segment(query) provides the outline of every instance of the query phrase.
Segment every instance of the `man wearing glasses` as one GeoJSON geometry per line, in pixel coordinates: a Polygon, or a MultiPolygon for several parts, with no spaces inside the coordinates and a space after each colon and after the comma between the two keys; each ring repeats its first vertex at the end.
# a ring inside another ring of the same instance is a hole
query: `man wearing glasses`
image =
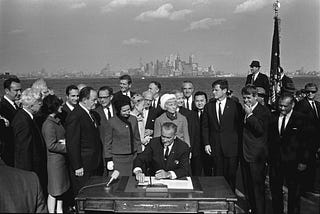
{"type": "Polygon", "coordinates": [[[320,173],[319,171],[320,169],[319,163],[320,159],[320,132],[319,134],[320,126],[320,103],[315,98],[318,91],[318,86],[314,83],[307,83],[305,86],[306,97],[297,103],[295,110],[300,112],[306,115],[309,123],[308,127],[309,131],[309,136],[311,143],[309,146],[310,157],[306,174],[306,181],[302,183],[307,184],[304,188],[305,191],[312,191],[310,192],[317,196],[320,196],[320,177],[319,179],[320,173]]]}
{"type": "MultiPolygon", "coordinates": [[[[105,141],[105,136],[106,130],[108,127],[108,122],[107,122],[110,118],[114,116],[115,112],[114,111],[114,107],[111,103],[111,102],[113,98],[113,90],[111,87],[107,86],[102,86],[98,91],[98,101],[100,105],[94,110],[96,112],[95,117],[97,117],[99,125],[100,136],[103,146],[104,149],[106,144],[105,141]]],[[[104,166],[107,166],[106,162],[104,166]]]]}
{"type": "Polygon", "coordinates": [[[174,123],[170,122],[165,122],[161,128],[161,136],[159,137],[153,138],[142,153],[135,158],[133,168],[134,168],[133,172],[139,182],[144,182],[145,175],[150,175],[155,176],[156,179],[174,179],[190,175],[189,168],[190,170],[189,161],[189,148],[187,144],[178,138],[176,136],[177,127],[174,123]],[[146,166],[150,166],[150,172],[147,171],[146,166]]]}

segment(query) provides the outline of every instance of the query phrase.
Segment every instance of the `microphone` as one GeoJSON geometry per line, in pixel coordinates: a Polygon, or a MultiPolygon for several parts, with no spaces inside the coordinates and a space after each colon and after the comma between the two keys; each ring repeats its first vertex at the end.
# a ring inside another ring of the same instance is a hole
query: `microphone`
{"type": "Polygon", "coordinates": [[[106,185],[108,187],[111,183],[111,182],[115,180],[119,177],[120,173],[120,172],[116,170],[115,169],[111,175],[111,177],[109,181],[106,185]]]}

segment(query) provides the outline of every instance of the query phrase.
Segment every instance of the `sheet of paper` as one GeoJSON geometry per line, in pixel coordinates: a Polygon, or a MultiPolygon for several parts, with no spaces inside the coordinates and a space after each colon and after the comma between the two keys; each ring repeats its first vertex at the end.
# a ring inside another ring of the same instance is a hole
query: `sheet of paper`
{"type": "Polygon", "coordinates": [[[150,176],[145,177],[145,181],[142,183],[137,184],[140,186],[145,186],[150,184],[150,180],[151,180],[151,184],[162,184],[167,185],[168,189],[182,189],[193,190],[193,186],[191,178],[189,177],[184,178],[180,179],[173,179],[175,180],[167,179],[162,179],[158,180],[153,176],[149,177],[150,176]]]}

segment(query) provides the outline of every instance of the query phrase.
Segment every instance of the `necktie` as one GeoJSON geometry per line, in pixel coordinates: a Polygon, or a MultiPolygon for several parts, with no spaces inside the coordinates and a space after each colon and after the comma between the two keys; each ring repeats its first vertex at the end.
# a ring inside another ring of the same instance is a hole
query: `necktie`
{"type": "Polygon", "coordinates": [[[95,127],[97,127],[97,125],[95,119],[95,118],[92,112],[90,112],[90,117],[92,121],[93,122],[95,127]]]}
{"type": "Polygon", "coordinates": [[[284,115],[283,117],[281,126],[280,131],[280,136],[282,136],[285,129],[285,124],[286,116],[284,115]]]}
{"type": "Polygon", "coordinates": [[[17,104],[14,102],[14,106],[16,110],[19,108],[17,104]]]}
{"type": "Polygon", "coordinates": [[[169,156],[169,147],[167,147],[169,146],[165,147],[165,152],[164,159],[167,160],[169,156]]]}
{"type": "Polygon", "coordinates": [[[110,107],[107,107],[108,113],[108,120],[112,117],[111,114],[110,107]]]}
{"type": "Polygon", "coordinates": [[[151,106],[155,108],[155,100],[152,100],[152,102],[151,106]]]}
{"type": "Polygon", "coordinates": [[[318,112],[314,101],[312,101],[312,105],[314,112],[314,113],[317,118],[319,118],[318,112]]]}
{"type": "Polygon", "coordinates": [[[186,108],[190,110],[189,102],[189,98],[191,97],[187,97],[186,100],[186,108]]]}
{"type": "Polygon", "coordinates": [[[218,119],[220,125],[221,122],[222,113],[221,106],[221,102],[219,102],[218,115],[218,119]]]}
{"type": "Polygon", "coordinates": [[[255,77],[254,73],[252,76],[251,82],[252,86],[254,84],[254,80],[256,79],[254,79],[255,77]]]}

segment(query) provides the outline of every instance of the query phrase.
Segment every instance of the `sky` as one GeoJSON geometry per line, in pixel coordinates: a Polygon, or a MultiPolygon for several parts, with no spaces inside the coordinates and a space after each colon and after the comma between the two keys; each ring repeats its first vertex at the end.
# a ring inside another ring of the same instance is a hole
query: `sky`
{"type": "MultiPolygon", "coordinates": [[[[203,68],[213,65],[213,69],[236,74],[247,74],[251,60],[259,60],[261,64],[261,70],[265,73],[269,73],[270,67],[274,11],[272,6],[275,0],[0,0],[0,73],[9,72],[14,74],[27,73],[44,68],[48,72],[56,72],[60,70],[73,71],[82,71],[86,73],[97,73],[109,63],[112,70],[118,70],[138,67],[140,60],[145,63],[158,59],[162,60],[171,54],[179,54],[182,59],[187,61],[189,55],[193,54],[196,60],[203,68]]],[[[305,70],[320,70],[320,0],[280,0],[281,5],[279,15],[281,19],[280,30],[280,48],[281,64],[284,69],[291,72],[304,67],[305,70]]]]}

